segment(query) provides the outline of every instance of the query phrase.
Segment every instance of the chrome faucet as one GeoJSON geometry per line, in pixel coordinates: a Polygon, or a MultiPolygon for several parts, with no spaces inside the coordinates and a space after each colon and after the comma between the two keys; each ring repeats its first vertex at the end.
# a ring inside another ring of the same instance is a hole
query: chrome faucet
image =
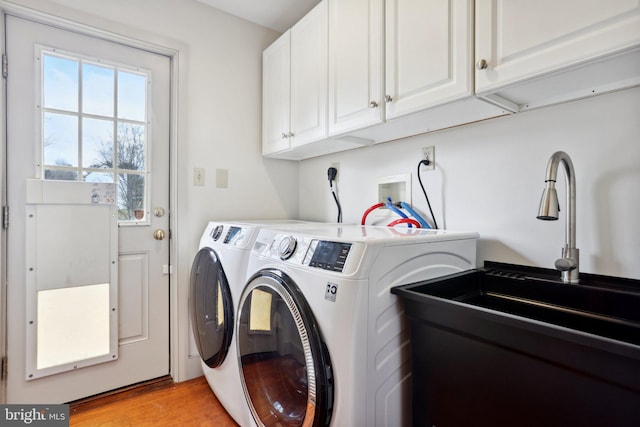
{"type": "Polygon", "coordinates": [[[561,162],[564,167],[566,178],[566,187],[568,209],[565,228],[566,232],[565,246],[562,251],[562,257],[555,261],[555,266],[557,270],[561,271],[563,282],[574,284],[579,282],[579,251],[576,247],[576,191],[575,174],[572,162],[568,154],[562,151],[558,151],[553,154],[548,163],[545,181],[546,187],[541,198],[539,210],[537,218],[543,220],[558,220],[560,209],[555,185],[557,176],[558,166],[561,162]]]}

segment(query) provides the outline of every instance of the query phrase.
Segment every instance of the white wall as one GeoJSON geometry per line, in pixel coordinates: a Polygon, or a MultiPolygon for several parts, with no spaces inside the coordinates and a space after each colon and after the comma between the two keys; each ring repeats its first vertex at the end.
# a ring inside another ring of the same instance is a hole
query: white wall
{"type": "MultiPolygon", "coordinates": [[[[427,212],[426,202],[418,186],[416,171],[422,147],[435,145],[436,171],[421,173],[438,222],[450,229],[478,231],[481,235],[478,254],[479,265],[488,260],[516,263],[552,268],[564,244],[564,216],[554,223],[535,219],[544,183],[547,161],[553,152],[564,149],[571,157],[576,170],[577,190],[577,245],[580,250],[581,271],[640,279],[640,88],[628,90],[428,134],[303,161],[300,168],[300,218],[310,220],[335,221],[336,206],[329,192],[326,170],[334,162],[339,162],[338,187],[345,222],[358,223],[365,209],[376,202],[376,177],[412,173],[412,203],[423,213],[427,212]]],[[[563,216],[566,205],[564,198],[564,171],[560,170],[557,187],[563,216]]]]}
{"type": "Polygon", "coordinates": [[[172,340],[178,341],[180,360],[174,371],[176,380],[183,380],[199,373],[199,359],[186,360],[191,333],[189,329],[187,301],[190,265],[197,250],[200,236],[209,219],[269,219],[296,218],[298,211],[297,163],[265,159],[261,155],[261,110],[262,52],[279,34],[273,31],[234,17],[192,0],[12,0],[17,4],[113,33],[177,50],[179,54],[177,177],[177,220],[174,237],[178,240],[177,252],[172,259],[177,303],[173,315],[179,318],[179,328],[172,340]],[[194,167],[205,168],[206,186],[192,186],[192,171],[194,167]],[[226,169],[228,173],[228,188],[216,188],[216,169],[226,169]]]}

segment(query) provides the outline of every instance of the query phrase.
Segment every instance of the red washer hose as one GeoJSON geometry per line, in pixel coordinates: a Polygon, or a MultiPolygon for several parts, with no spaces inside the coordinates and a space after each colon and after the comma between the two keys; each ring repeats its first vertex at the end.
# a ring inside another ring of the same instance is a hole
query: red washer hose
{"type": "Polygon", "coordinates": [[[417,228],[421,228],[421,226],[419,222],[413,219],[409,218],[401,218],[395,220],[388,224],[389,228],[399,224],[406,223],[413,225],[417,228]]]}
{"type": "Polygon", "coordinates": [[[377,204],[376,204],[367,209],[364,213],[361,220],[361,225],[365,225],[366,219],[369,214],[370,213],[374,210],[384,206],[384,203],[379,203],[377,204]]]}

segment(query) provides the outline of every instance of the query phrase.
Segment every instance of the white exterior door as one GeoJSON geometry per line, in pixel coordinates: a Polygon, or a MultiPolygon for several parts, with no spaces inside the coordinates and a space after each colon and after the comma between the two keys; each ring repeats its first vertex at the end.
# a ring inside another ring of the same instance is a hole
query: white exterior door
{"type": "Polygon", "coordinates": [[[164,56],[8,15],[6,19],[6,51],[8,59],[7,96],[7,203],[10,215],[7,237],[7,350],[8,358],[7,403],[55,403],[66,402],[169,374],[169,158],[170,59],[164,56]]]}

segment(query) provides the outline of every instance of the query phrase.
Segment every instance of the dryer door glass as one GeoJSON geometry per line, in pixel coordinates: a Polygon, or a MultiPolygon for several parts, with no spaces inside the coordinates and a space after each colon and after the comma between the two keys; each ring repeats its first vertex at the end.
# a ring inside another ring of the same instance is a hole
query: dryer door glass
{"type": "Polygon", "coordinates": [[[244,391],[254,418],[259,425],[272,426],[329,426],[333,403],[333,379],[329,355],[309,306],[298,287],[283,273],[273,270],[263,270],[252,277],[246,287],[240,301],[238,325],[238,347],[244,391]]]}
{"type": "Polygon", "coordinates": [[[234,321],[232,297],[228,282],[221,263],[215,251],[210,248],[202,248],[196,256],[192,267],[190,281],[190,298],[189,303],[193,333],[201,358],[209,367],[214,368],[220,365],[226,357],[232,337],[234,321]]]}

